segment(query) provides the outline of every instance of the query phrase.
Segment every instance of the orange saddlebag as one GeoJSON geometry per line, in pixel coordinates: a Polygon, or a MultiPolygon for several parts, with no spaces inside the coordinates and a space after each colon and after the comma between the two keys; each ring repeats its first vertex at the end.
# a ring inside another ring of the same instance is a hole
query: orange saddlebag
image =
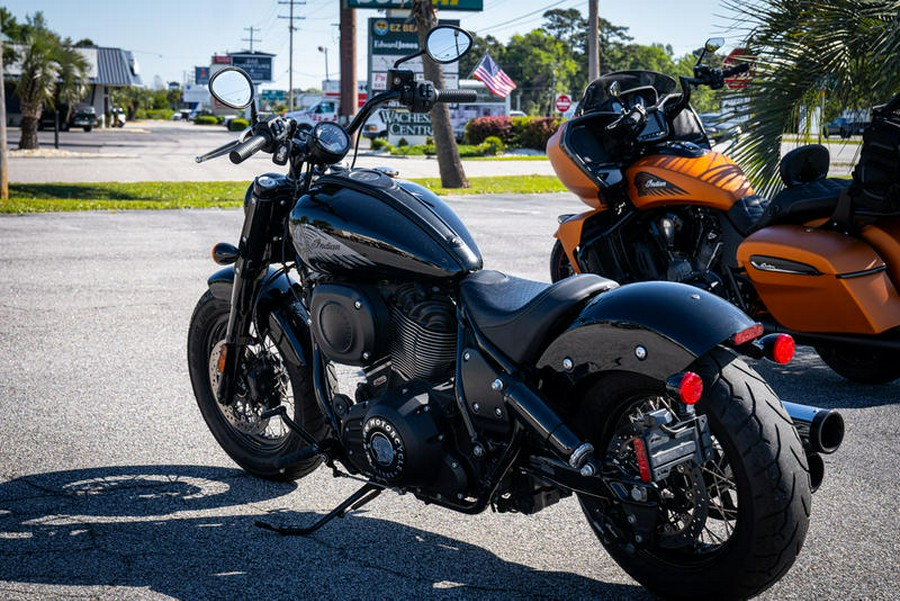
{"type": "Polygon", "coordinates": [[[738,249],[738,262],[747,272],[760,298],[774,319],[783,326],[800,332],[847,333],[873,335],[900,326],[900,295],[890,277],[885,263],[872,246],[861,240],[835,232],[794,225],[778,225],[760,230],[745,239],[738,249]]]}

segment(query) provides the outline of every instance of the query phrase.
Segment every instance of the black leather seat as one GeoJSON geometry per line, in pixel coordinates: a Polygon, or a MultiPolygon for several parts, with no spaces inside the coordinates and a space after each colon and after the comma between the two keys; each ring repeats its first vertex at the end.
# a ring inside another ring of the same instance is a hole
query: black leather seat
{"type": "Polygon", "coordinates": [[[481,270],[470,275],[461,284],[461,301],[473,321],[487,339],[514,362],[524,363],[542,350],[545,337],[557,322],[579,308],[584,302],[598,293],[618,287],[617,282],[592,274],[585,274],[569,277],[554,284],[550,284],[512,277],[497,271],[481,270]]]}
{"type": "Polygon", "coordinates": [[[821,217],[830,217],[835,211],[841,191],[848,187],[852,184],[852,180],[846,179],[828,178],[814,180],[807,183],[786,188],[772,198],[762,217],[754,226],[756,230],[767,226],[786,223],[791,224],[798,224],[821,217]]]}

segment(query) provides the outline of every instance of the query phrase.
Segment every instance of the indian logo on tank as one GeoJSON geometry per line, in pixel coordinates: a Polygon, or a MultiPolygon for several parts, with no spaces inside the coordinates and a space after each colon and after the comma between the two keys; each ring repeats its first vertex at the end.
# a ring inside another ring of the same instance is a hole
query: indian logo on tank
{"type": "Polygon", "coordinates": [[[304,260],[312,262],[321,261],[326,263],[337,264],[347,268],[368,267],[375,265],[369,259],[313,226],[306,224],[301,224],[298,229],[299,236],[295,236],[296,246],[304,260]]]}
{"type": "Polygon", "coordinates": [[[635,177],[634,182],[638,196],[662,196],[687,195],[686,191],[678,186],[666,180],[652,174],[645,172],[639,172],[635,177]]]}

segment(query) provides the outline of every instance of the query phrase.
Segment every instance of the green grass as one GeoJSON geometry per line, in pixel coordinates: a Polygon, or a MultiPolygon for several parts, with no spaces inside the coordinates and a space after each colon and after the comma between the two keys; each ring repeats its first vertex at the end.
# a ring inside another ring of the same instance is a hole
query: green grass
{"type": "MultiPolygon", "coordinates": [[[[22,214],[27,213],[68,211],[205,208],[228,208],[241,206],[247,186],[246,182],[152,182],[112,183],[88,183],[10,184],[10,200],[0,200],[0,213],[22,214]]],[[[471,189],[441,189],[439,178],[422,178],[413,180],[440,195],[453,194],[488,194],[507,193],[522,194],[566,191],[554,176],[526,176],[482,177],[470,178],[471,189]]]]}
{"type": "Polygon", "coordinates": [[[506,156],[484,157],[466,157],[462,159],[465,161],[547,161],[548,157],[545,155],[504,155],[506,156]]]}

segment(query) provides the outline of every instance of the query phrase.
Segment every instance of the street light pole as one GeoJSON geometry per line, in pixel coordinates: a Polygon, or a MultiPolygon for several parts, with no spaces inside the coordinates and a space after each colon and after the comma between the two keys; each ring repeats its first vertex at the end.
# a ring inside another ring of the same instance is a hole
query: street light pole
{"type": "Polygon", "coordinates": [[[319,51],[324,53],[325,57],[325,65],[326,77],[326,81],[330,81],[328,65],[328,48],[323,46],[319,46],[318,49],[319,51]]]}

